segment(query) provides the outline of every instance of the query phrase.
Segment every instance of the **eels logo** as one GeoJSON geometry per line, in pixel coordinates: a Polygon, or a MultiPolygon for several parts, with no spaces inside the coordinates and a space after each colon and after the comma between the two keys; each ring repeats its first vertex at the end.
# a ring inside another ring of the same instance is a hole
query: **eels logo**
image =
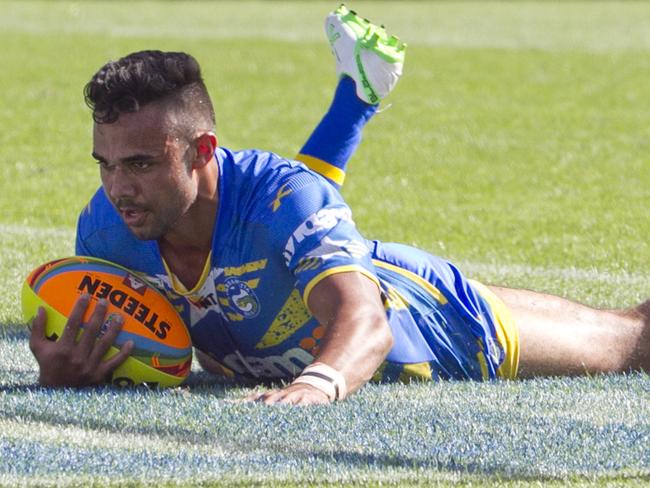
{"type": "Polygon", "coordinates": [[[259,300],[252,289],[244,282],[236,278],[231,278],[225,281],[226,292],[230,306],[234,308],[242,314],[245,318],[250,319],[255,317],[259,314],[260,308],[259,300]]]}

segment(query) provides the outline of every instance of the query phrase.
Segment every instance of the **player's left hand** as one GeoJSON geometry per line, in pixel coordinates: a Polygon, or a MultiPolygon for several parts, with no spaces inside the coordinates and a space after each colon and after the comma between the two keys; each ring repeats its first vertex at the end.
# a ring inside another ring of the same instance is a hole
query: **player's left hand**
{"type": "Polygon", "coordinates": [[[245,398],[245,401],[257,402],[261,402],[267,405],[282,404],[297,405],[304,406],[309,405],[326,404],[330,403],[328,396],[323,392],[309,385],[303,384],[292,384],[284,388],[266,391],[267,392],[256,393],[245,398]]]}

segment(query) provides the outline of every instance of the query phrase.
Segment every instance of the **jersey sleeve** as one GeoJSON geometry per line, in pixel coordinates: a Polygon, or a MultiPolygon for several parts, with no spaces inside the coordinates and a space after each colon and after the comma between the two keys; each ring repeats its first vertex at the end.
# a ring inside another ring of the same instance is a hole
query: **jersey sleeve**
{"type": "Polygon", "coordinates": [[[296,279],[296,287],[307,305],[310,292],[322,279],[337,273],[355,271],[365,275],[379,286],[368,243],[357,230],[349,208],[336,189],[322,178],[306,170],[301,170],[279,184],[269,206],[272,240],[280,252],[288,269],[292,272],[296,279]]]}
{"type": "Polygon", "coordinates": [[[104,191],[100,188],[82,211],[77,222],[75,249],[76,255],[95,257],[119,264],[133,271],[146,272],[151,272],[160,268],[154,244],[150,241],[139,241],[127,228],[106,197],[104,191]]]}
{"type": "Polygon", "coordinates": [[[96,237],[97,233],[101,230],[102,226],[95,217],[98,211],[103,209],[98,203],[102,195],[100,188],[83,209],[80,214],[77,221],[75,248],[75,254],[78,256],[89,256],[107,259],[101,251],[99,241],[96,237]]]}
{"type": "Polygon", "coordinates": [[[81,220],[83,216],[83,212],[79,217],[77,225],[76,239],[75,244],[75,254],[78,256],[91,256],[92,252],[82,237],[82,233],[80,231],[81,220]]]}

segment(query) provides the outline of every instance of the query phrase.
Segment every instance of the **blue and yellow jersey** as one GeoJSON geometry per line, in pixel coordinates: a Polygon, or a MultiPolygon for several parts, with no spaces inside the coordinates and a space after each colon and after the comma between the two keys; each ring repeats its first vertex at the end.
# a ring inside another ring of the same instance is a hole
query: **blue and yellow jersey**
{"type": "Polygon", "coordinates": [[[380,381],[407,381],[413,378],[442,379],[487,379],[496,377],[505,355],[491,304],[452,264],[411,247],[365,240],[357,231],[350,210],[336,189],[320,176],[300,164],[266,152],[250,150],[235,153],[221,147],[215,152],[220,175],[219,206],[212,238],[212,250],[199,283],[189,291],[169,271],[155,241],[140,241],[131,234],[100,188],[78,219],[76,254],[93,256],[112,261],[138,272],[164,292],[187,323],[195,346],[221,364],[229,375],[260,379],[291,379],[316,357],[325,331],[305,307],[312,289],[321,280],[335,273],[354,271],[364,274],[380,286],[395,344],[374,378],[380,381]]]}

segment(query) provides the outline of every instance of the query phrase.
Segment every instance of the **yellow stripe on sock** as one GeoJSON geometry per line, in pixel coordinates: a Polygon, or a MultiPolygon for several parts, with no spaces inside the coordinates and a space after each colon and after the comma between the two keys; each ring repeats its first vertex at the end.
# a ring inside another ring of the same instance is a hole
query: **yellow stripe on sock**
{"type": "Polygon", "coordinates": [[[339,185],[343,184],[345,177],[345,172],[339,168],[318,158],[303,154],[298,154],[295,159],[305,164],[308,168],[333,181],[339,185]]]}

